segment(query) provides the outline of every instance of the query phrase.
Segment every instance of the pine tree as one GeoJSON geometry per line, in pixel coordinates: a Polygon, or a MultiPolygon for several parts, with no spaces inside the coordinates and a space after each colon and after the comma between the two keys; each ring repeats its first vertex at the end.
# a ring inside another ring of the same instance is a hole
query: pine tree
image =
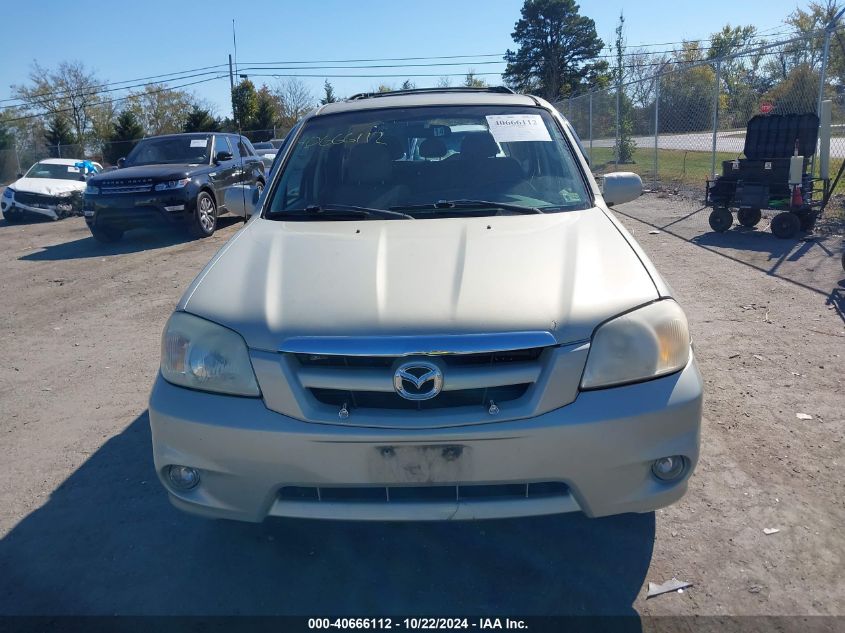
{"type": "Polygon", "coordinates": [[[187,117],[183,132],[191,133],[192,132],[213,132],[220,131],[221,124],[219,120],[211,114],[209,110],[194,104],[187,117]]]}
{"type": "Polygon", "coordinates": [[[534,92],[552,101],[566,97],[583,88],[603,84],[606,80],[607,62],[596,60],[604,45],[596,33],[594,20],[579,14],[579,7],[574,0],[525,0],[520,17],[511,36],[519,47],[517,51],[508,50],[505,56],[507,67],[503,74],[507,84],[522,92],[534,92]]]}
{"type": "Polygon", "coordinates": [[[129,153],[134,146],[136,141],[140,139],[144,136],[144,131],[135,113],[131,109],[127,109],[121,112],[114,124],[114,129],[109,143],[107,143],[103,152],[105,161],[114,165],[120,157],[124,157],[129,153]]]}
{"type": "Polygon", "coordinates": [[[47,145],[49,153],[51,157],[67,157],[79,153],[76,147],[67,147],[75,144],[76,140],[69,121],[66,117],[61,114],[56,114],[49,119],[47,123],[47,127],[44,133],[44,138],[47,145]]]}
{"type": "Polygon", "coordinates": [[[277,103],[267,86],[263,86],[257,93],[257,104],[256,113],[252,121],[251,132],[247,136],[254,141],[265,141],[273,138],[274,130],[278,119],[277,115],[278,109],[277,103]]]}
{"type": "Polygon", "coordinates": [[[324,82],[324,88],[325,96],[319,102],[324,105],[330,103],[334,103],[338,100],[334,92],[334,88],[327,78],[324,82]]]}

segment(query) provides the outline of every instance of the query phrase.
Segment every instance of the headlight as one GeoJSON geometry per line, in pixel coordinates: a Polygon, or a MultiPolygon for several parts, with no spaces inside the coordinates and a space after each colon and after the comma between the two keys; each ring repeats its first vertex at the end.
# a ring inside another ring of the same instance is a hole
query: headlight
{"type": "Polygon", "coordinates": [[[184,188],[190,182],[190,178],[185,178],[178,180],[172,180],[156,184],[154,188],[156,192],[157,191],[161,191],[177,189],[184,188]]]}
{"type": "Polygon", "coordinates": [[[55,197],[60,198],[67,198],[72,196],[74,192],[72,191],[63,191],[65,192],[61,192],[54,194],[55,197]]]}
{"type": "Polygon", "coordinates": [[[9,187],[4,188],[3,196],[4,198],[8,198],[9,199],[13,198],[14,194],[14,190],[9,187]]]}
{"type": "Polygon", "coordinates": [[[184,312],[175,312],[168,321],[163,335],[161,369],[162,375],[167,381],[180,386],[202,390],[244,396],[259,396],[260,392],[249,357],[247,347],[242,337],[232,330],[184,312]]]}
{"type": "Polygon", "coordinates": [[[617,317],[601,325],[593,335],[581,386],[582,389],[591,389],[646,380],[678,371],[686,366],[690,353],[690,339],[686,316],[674,300],[661,300],[617,317]]]}
{"type": "Polygon", "coordinates": [[[100,191],[100,188],[94,185],[88,184],[83,192],[87,195],[99,195],[100,191]]]}

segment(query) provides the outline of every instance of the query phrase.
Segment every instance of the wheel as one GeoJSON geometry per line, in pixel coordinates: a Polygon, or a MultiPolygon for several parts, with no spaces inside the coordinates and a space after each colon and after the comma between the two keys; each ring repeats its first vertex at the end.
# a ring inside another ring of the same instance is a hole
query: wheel
{"type": "Polygon", "coordinates": [[[794,237],[799,231],[801,227],[801,223],[799,217],[795,214],[791,212],[782,212],[774,217],[771,222],[771,232],[777,237],[783,239],[788,239],[794,237]]]}
{"type": "Polygon", "coordinates": [[[259,196],[263,193],[263,190],[265,186],[265,184],[262,180],[258,180],[256,184],[256,188],[258,192],[259,196]]]}
{"type": "Polygon", "coordinates": [[[124,234],[123,230],[107,227],[90,227],[94,239],[99,242],[104,244],[117,242],[121,240],[124,234]]]}
{"type": "Polygon", "coordinates": [[[716,207],[711,213],[709,217],[709,223],[712,229],[717,232],[725,232],[733,225],[733,216],[730,210],[725,207],[716,207]]]}
{"type": "Polygon", "coordinates": [[[759,222],[761,220],[762,214],[760,209],[739,209],[737,213],[737,221],[743,226],[750,228],[756,226],[759,222]]]}
{"type": "Polygon", "coordinates": [[[802,231],[810,231],[814,228],[816,220],[816,214],[812,212],[804,212],[799,215],[800,229],[802,231]]]}
{"type": "Polygon", "coordinates": [[[3,216],[7,223],[11,224],[15,224],[21,222],[24,216],[18,211],[8,210],[9,211],[3,212],[3,216]]]}
{"type": "Polygon", "coordinates": [[[189,231],[193,237],[202,238],[211,236],[215,232],[217,221],[217,212],[216,205],[213,198],[208,192],[202,191],[197,197],[194,215],[189,225],[189,231]]]}

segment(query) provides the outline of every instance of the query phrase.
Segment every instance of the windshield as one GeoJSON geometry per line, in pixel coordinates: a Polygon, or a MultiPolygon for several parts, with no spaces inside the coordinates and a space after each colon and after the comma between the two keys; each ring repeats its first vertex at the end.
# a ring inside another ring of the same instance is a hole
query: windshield
{"type": "Polygon", "coordinates": [[[210,137],[197,137],[175,136],[173,137],[161,137],[141,140],[129,154],[126,159],[125,166],[133,166],[149,164],[207,164],[210,158],[209,151],[210,137]]]}
{"type": "Polygon", "coordinates": [[[35,163],[25,175],[26,178],[53,179],[72,180],[79,181],[82,175],[81,169],[72,165],[44,163],[35,163]]]}
{"type": "Polygon", "coordinates": [[[372,209],[394,209],[419,217],[436,214],[455,216],[509,211],[492,205],[441,204],[445,201],[455,202],[480,201],[522,206],[549,212],[587,208],[590,198],[569,146],[550,114],[539,107],[441,106],[352,112],[309,119],[297,140],[264,216],[276,213],[287,219],[291,215],[281,212],[334,205],[355,205],[372,209]]]}

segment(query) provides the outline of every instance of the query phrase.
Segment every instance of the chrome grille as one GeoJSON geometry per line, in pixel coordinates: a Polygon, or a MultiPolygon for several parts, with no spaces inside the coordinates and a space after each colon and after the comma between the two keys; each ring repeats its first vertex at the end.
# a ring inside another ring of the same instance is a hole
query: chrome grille
{"type": "Polygon", "coordinates": [[[153,185],[153,178],[147,178],[145,179],[134,179],[124,180],[104,181],[98,184],[102,194],[106,195],[113,194],[142,193],[152,191],[153,185]]]}
{"type": "Polygon", "coordinates": [[[378,356],[311,354],[299,353],[290,355],[295,359],[294,366],[302,387],[316,402],[333,408],[390,410],[397,411],[424,411],[465,407],[489,407],[493,401],[497,406],[524,398],[540,375],[543,346],[527,349],[461,354],[398,356],[378,356]],[[443,369],[443,390],[435,397],[425,400],[408,400],[394,391],[393,378],[395,367],[410,358],[432,361],[443,369]]]}

